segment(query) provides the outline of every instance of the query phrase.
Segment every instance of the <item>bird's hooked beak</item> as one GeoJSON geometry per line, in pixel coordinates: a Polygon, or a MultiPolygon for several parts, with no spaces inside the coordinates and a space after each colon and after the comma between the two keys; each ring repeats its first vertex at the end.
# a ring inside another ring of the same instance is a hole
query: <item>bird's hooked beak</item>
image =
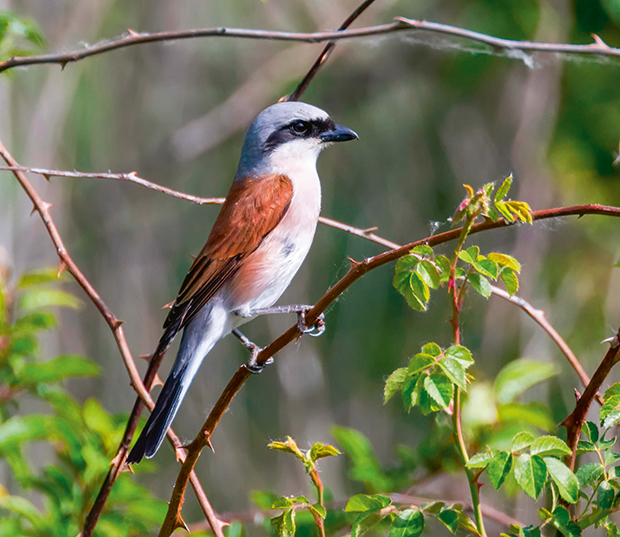
{"type": "Polygon", "coordinates": [[[321,141],[325,143],[338,142],[347,141],[355,139],[359,139],[359,136],[352,130],[348,128],[341,125],[335,125],[334,129],[324,132],[320,136],[321,141]]]}

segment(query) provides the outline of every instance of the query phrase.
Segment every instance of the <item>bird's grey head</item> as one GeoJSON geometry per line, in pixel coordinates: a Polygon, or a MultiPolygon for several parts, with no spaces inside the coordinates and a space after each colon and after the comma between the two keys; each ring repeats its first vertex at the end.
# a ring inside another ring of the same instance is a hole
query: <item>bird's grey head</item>
{"type": "Polygon", "coordinates": [[[246,135],[237,172],[235,177],[240,178],[250,174],[257,175],[279,171],[283,164],[292,160],[301,164],[310,164],[314,166],[321,150],[334,142],[358,139],[357,134],[351,130],[335,123],[326,112],[314,106],[299,102],[282,102],[269,107],[259,114],[250,127],[246,135]]]}

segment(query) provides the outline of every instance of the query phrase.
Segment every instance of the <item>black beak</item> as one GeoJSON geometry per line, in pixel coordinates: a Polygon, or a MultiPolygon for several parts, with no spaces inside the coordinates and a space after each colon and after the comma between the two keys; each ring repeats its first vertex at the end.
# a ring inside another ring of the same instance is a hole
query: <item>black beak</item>
{"type": "Polygon", "coordinates": [[[324,132],[320,134],[320,138],[322,142],[338,142],[347,141],[355,139],[359,139],[359,136],[352,130],[348,128],[341,125],[335,125],[334,129],[324,132]]]}

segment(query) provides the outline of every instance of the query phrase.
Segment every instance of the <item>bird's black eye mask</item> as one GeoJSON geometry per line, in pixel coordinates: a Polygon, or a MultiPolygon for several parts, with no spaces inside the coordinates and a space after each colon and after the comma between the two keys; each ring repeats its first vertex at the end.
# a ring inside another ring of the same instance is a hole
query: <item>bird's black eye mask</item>
{"type": "Polygon", "coordinates": [[[321,134],[335,129],[336,126],[332,119],[317,119],[309,120],[296,119],[274,131],[268,138],[265,144],[265,148],[270,151],[283,144],[289,141],[300,139],[320,138],[321,134]]]}

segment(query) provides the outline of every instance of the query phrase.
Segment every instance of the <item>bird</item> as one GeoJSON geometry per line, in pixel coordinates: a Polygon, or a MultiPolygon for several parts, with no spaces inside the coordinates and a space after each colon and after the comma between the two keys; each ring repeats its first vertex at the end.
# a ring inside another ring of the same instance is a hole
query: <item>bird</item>
{"type": "Polygon", "coordinates": [[[323,326],[305,327],[305,314],[310,305],[273,306],[288,287],[307,255],[314,237],[321,206],[321,186],[315,163],[322,150],[331,144],[360,138],[353,130],[335,123],[326,111],[309,104],[291,101],[276,103],[262,111],[251,124],[244,139],[238,166],[229,191],[203,248],[194,260],[166,319],[163,333],[152,357],[162,357],[179,331],[183,331],[177,355],[152,412],[127,460],[128,465],[153,457],[161,445],[188,389],[205,357],[219,340],[232,333],[253,352],[246,366],[254,374],[264,368],[256,363],[256,356],[260,348],[240,333],[238,327],[261,314],[294,312],[298,314],[298,327],[305,334],[323,326]]]}

